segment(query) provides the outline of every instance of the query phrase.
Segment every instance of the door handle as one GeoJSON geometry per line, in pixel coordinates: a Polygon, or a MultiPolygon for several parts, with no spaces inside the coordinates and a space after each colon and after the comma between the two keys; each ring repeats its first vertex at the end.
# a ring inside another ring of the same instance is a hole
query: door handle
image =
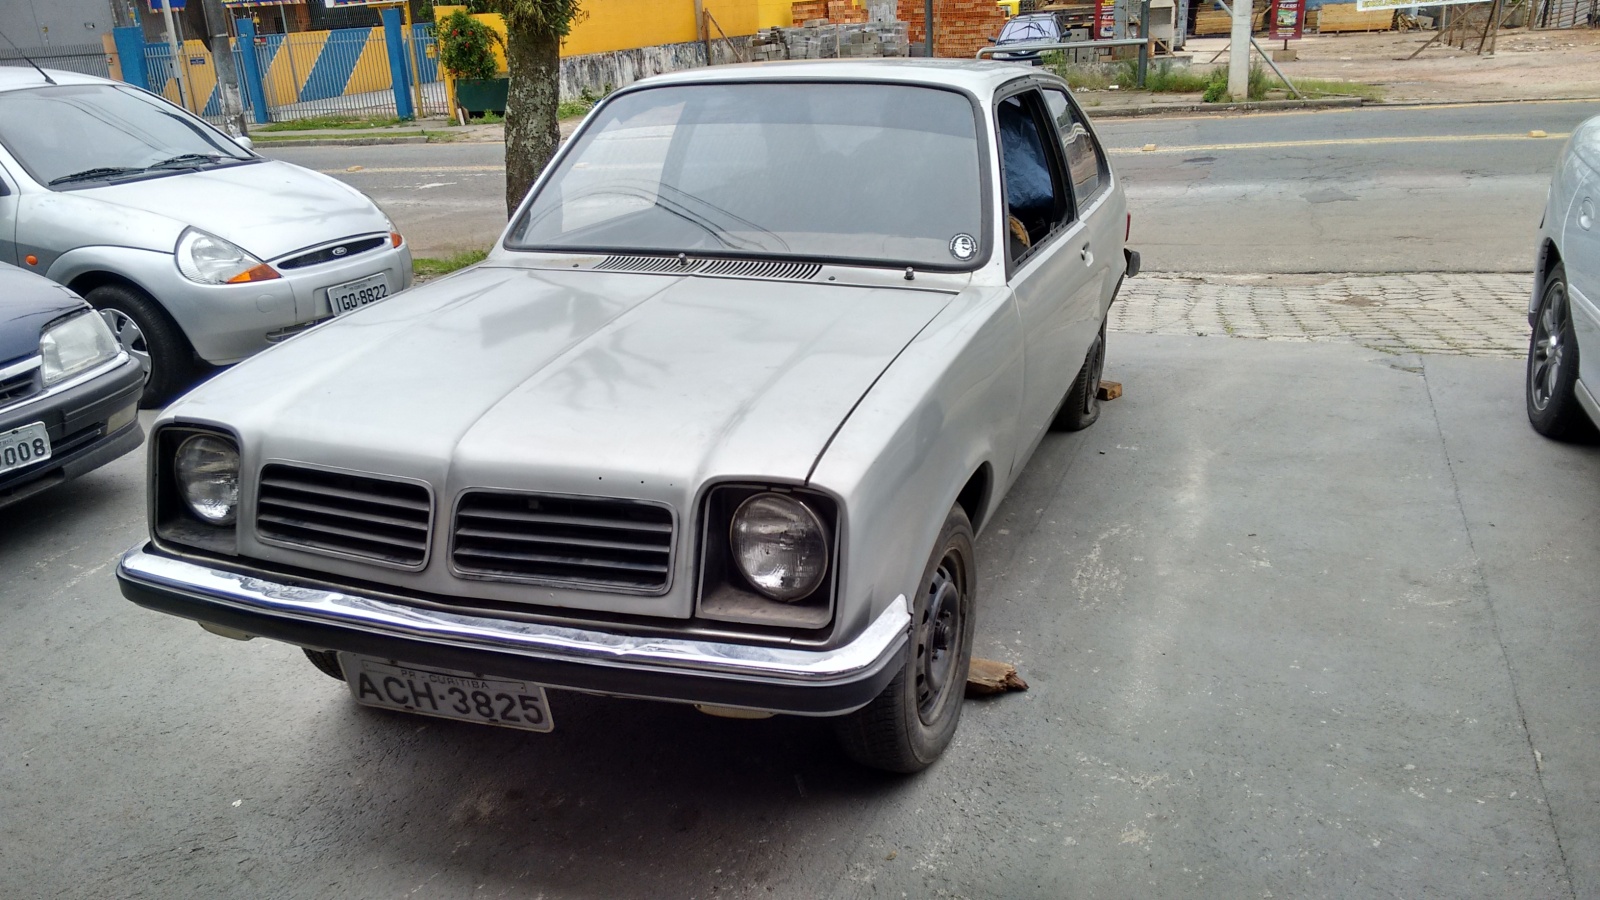
{"type": "Polygon", "coordinates": [[[1091,248],[1090,244],[1084,244],[1080,250],[1080,256],[1085,263],[1092,265],[1094,257],[1091,248]]]}

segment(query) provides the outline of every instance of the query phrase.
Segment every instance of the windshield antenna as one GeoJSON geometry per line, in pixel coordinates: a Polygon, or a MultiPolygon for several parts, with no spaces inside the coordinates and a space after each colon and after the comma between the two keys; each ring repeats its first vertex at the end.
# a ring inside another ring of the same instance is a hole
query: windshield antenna
{"type": "Polygon", "coordinates": [[[0,32],[0,38],[4,38],[6,42],[16,51],[19,56],[31,66],[44,78],[45,82],[53,86],[57,84],[51,77],[30,58],[25,54],[22,53],[21,49],[2,32],[0,32]]]}

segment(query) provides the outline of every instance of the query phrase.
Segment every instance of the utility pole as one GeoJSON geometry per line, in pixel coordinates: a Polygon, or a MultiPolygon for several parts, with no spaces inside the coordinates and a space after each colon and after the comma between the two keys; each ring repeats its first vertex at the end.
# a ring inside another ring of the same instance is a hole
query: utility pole
{"type": "MultiPolygon", "coordinates": [[[[226,123],[226,130],[241,137],[247,133],[237,70],[230,43],[229,25],[231,16],[222,6],[222,0],[203,0],[204,19],[210,34],[208,42],[218,80],[223,113],[226,123]]],[[[254,52],[252,48],[245,48],[245,52],[254,52]]],[[[203,114],[203,110],[198,110],[196,114],[203,114]]],[[[201,102],[197,97],[196,104],[201,102]]]]}
{"type": "Polygon", "coordinates": [[[192,104],[192,93],[187,75],[187,62],[182,43],[179,37],[173,15],[172,0],[156,0],[161,6],[167,30],[171,59],[180,94],[180,105],[189,108],[192,104]]]}
{"type": "Polygon", "coordinates": [[[1244,101],[1248,99],[1248,85],[1251,32],[1252,0],[1234,0],[1231,23],[1228,78],[1228,91],[1234,101],[1244,101]]]}
{"type": "Polygon", "coordinates": [[[934,56],[935,43],[934,38],[934,0],[925,0],[925,57],[930,58],[934,56]]]}

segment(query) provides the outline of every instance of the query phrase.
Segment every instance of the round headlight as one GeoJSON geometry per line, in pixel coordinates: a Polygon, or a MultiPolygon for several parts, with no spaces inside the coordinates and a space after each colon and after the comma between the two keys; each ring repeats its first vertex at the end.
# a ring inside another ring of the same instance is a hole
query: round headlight
{"type": "Polygon", "coordinates": [[[224,438],[208,435],[195,435],[186,439],[178,448],[175,460],[175,474],[180,493],[191,511],[204,522],[218,527],[234,523],[238,498],[239,455],[235,446],[224,438]]]}
{"type": "Polygon", "coordinates": [[[734,562],[746,579],[765,596],[781,602],[795,602],[808,596],[822,584],[828,565],[828,536],[819,516],[804,502],[782,494],[761,493],[744,500],[732,517],[730,540],[734,562]]]}

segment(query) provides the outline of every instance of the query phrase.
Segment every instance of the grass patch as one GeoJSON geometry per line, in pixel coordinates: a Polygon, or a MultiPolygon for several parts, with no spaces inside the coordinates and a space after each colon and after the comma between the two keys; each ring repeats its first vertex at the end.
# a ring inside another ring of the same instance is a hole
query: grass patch
{"type": "Polygon", "coordinates": [[[278,122],[252,127],[252,132],[261,132],[373,128],[390,126],[402,124],[402,120],[395,117],[364,117],[331,115],[312,117],[283,122],[278,122]]]}
{"type": "Polygon", "coordinates": [[[414,258],[412,262],[413,272],[418,279],[425,280],[439,277],[480,262],[486,258],[488,252],[481,250],[471,250],[462,252],[443,258],[414,258]]]}
{"type": "Polygon", "coordinates": [[[593,106],[592,102],[579,100],[563,102],[559,104],[557,112],[558,119],[567,119],[581,117],[587,114],[593,106]]]}
{"type": "MultiPolygon", "coordinates": [[[[1063,78],[1076,90],[1107,90],[1113,85],[1122,90],[1139,90],[1137,60],[1125,60],[1113,66],[1066,64],[1061,53],[1044,54],[1046,66],[1063,78]]],[[[1145,91],[1156,93],[1198,93],[1205,90],[1209,77],[1206,73],[1194,71],[1186,66],[1175,66],[1169,60],[1147,65],[1145,91]]]]}
{"type": "MultiPolygon", "coordinates": [[[[1357,97],[1369,101],[1381,101],[1384,96],[1384,89],[1379,86],[1356,82],[1324,79],[1298,78],[1294,80],[1296,87],[1304,94],[1310,97],[1357,97]]],[[[1284,87],[1281,83],[1274,80],[1276,87],[1284,87]]]]}

